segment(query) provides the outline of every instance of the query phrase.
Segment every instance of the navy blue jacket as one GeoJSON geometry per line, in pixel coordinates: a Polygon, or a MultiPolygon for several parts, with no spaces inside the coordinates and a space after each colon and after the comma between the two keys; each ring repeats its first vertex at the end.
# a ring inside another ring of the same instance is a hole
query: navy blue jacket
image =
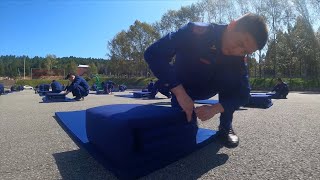
{"type": "Polygon", "coordinates": [[[69,87],[68,85],[68,91],[72,92],[74,90],[80,86],[86,91],[89,91],[90,89],[90,87],[85,79],[80,76],[78,76],[76,75],[74,80],[70,85],[69,87]]]}
{"type": "Polygon", "coordinates": [[[149,93],[150,92],[151,92],[154,86],[154,82],[150,82],[147,87],[149,93]]]}
{"type": "Polygon", "coordinates": [[[171,89],[182,83],[189,96],[194,100],[207,99],[219,93],[219,101],[226,111],[232,111],[247,103],[250,95],[250,88],[248,78],[247,67],[243,57],[231,56],[224,56],[221,50],[221,39],[223,32],[227,26],[214,24],[194,23],[191,22],[177,31],[168,34],[151,45],[145,52],[144,56],[146,61],[156,77],[166,84],[171,89]],[[175,56],[175,63],[172,62],[175,56]]]}
{"type": "Polygon", "coordinates": [[[63,89],[62,85],[57,81],[53,81],[51,84],[51,88],[53,92],[57,92],[60,91],[60,93],[63,89]]]}
{"type": "Polygon", "coordinates": [[[284,82],[280,83],[279,83],[275,86],[274,87],[272,90],[273,91],[277,92],[275,93],[283,94],[287,95],[289,91],[288,85],[284,82]]]}
{"type": "Polygon", "coordinates": [[[0,94],[4,93],[4,85],[0,83],[0,94]]]}

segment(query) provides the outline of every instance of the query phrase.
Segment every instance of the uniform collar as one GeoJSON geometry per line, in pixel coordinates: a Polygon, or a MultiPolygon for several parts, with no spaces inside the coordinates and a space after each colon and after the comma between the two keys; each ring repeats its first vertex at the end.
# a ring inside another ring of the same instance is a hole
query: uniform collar
{"type": "Polygon", "coordinates": [[[222,47],[222,40],[223,32],[226,30],[227,26],[228,25],[224,25],[214,24],[213,22],[212,27],[213,30],[212,35],[212,44],[211,49],[216,49],[216,52],[218,52],[218,54],[222,53],[221,49],[222,47]]]}

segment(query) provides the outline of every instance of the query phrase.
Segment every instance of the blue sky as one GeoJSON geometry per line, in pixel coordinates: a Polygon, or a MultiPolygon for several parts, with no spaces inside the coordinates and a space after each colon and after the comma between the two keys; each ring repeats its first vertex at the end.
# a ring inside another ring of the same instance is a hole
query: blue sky
{"type": "Polygon", "coordinates": [[[152,23],[161,19],[161,16],[169,10],[176,10],[183,6],[198,2],[194,0],[99,0],[10,0],[0,0],[0,55],[15,55],[17,56],[26,55],[30,57],[39,56],[44,57],[48,54],[53,54],[59,57],[71,56],[80,57],[106,58],[107,48],[107,42],[111,40],[116,34],[122,30],[126,30],[133,24],[135,20],[139,20],[143,22],[152,23]]]}

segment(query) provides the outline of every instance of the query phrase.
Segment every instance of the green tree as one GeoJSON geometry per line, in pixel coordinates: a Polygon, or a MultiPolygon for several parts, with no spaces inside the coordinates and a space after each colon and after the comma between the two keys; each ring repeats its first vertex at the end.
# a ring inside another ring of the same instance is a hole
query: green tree
{"type": "Polygon", "coordinates": [[[132,52],[130,55],[130,59],[137,61],[136,66],[137,64],[137,70],[140,75],[140,76],[147,75],[147,65],[144,60],[144,52],[148,46],[149,46],[160,37],[160,36],[151,25],[136,20],[133,25],[131,25],[127,33],[128,38],[129,40],[130,48],[132,52]]]}
{"type": "Polygon", "coordinates": [[[96,65],[95,66],[95,62],[94,64],[93,62],[89,64],[90,70],[90,74],[98,74],[98,69],[96,65]]]}
{"type": "Polygon", "coordinates": [[[108,48],[110,52],[108,55],[112,60],[129,60],[130,58],[130,54],[132,53],[130,47],[129,38],[128,40],[127,32],[123,30],[115,36],[112,40],[108,42],[108,48]]]}
{"type": "Polygon", "coordinates": [[[235,9],[235,5],[234,1],[230,0],[223,0],[225,1],[217,0],[204,0],[199,3],[200,10],[201,10],[205,12],[203,15],[202,19],[207,22],[220,23],[220,24],[224,23],[228,23],[236,17],[235,9]]]}
{"type": "Polygon", "coordinates": [[[320,51],[319,43],[317,41],[315,34],[309,21],[305,18],[301,16],[300,15],[297,19],[296,24],[293,30],[293,36],[295,44],[297,47],[296,52],[297,50],[296,56],[299,61],[300,76],[302,77],[309,78],[313,78],[318,76],[319,62],[318,52],[320,51]]]}
{"type": "Polygon", "coordinates": [[[48,70],[50,70],[54,68],[57,63],[56,56],[52,54],[47,54],[49,55],[46,55],[44,63],[44,67],[48,70]]]}
{"type": "Polygon", "coordinates": [[[191,21],[197,22],[202,20],[201,18],[202,10],[200,5],[196,4],[191,4],[193,5],[181,7],[181,9],[179,10],[170,10],[162,16],[161,20],[159,22],[155,22],[154,25],[155,28],[161,35],[162,36],[170,32],[175,31],[184,25],[191,21]]]}
{"type": "Polygon", "coordinates": [[[133,25],[131,25],[128,31],[124,31],[124,30],[119,33],[108,43],[108,47],[110,51],[109,58],[110,56],[111,61],[108,65],[108,69],[109,73],[117,70],[115,75],[120,75],[124,73],[124,72],[128,72],[125,67],[129,66],[128,63],[122,62],[122,60],[135,61],[139,63],[135,63],[137,72],[136,74],[141,74],[139,75],[147,74],[147,66],[143,59],[143,54],[147,47],[151,45],[154,41],[160,37],[154,28],[150,25],[136,20],[133,25]],[[123,66],[118,66],[120,62],[123,66]]]}
{"type": "Polygon", "coordinates": [[[73,60],[71,60],[67,65],[66,69],[65,70],[66,73],[76,73],[77,71],[77,63],[73,60]]]}
{"type": "Polygon", "coordinates": [[[0,57],[0,76],[5,76],[5,69],[4,64],[2,59],[0,57]]]}

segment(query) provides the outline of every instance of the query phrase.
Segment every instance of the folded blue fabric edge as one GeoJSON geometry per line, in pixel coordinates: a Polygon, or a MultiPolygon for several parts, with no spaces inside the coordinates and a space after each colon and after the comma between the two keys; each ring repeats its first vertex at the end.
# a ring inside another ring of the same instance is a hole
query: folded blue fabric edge
{"type": "MultiPolygon", "coordinates": [[[[102,153],[89,142],[86,133],[86,125],[85,120],[86,113],[85,109],[80,111],[60,112],[56,112],[55,115],[56,119],[59,124],[67,133],[72,139],[80,148],[84,148],[88,153],[108,170],[115,173],[117,176],[117,171],[104,157],[102,153]]],[[[215,137],[216,131],[208,129],[200,128],[199,127],[196,139],[197,139],[197,145],[196,150],[201,148],[205,146],[214,141],[215,137]]],[[[147,175],[147,174],[152,172],[146,172],[146,174],[141,174],[141,176],[147,175]]]]}

